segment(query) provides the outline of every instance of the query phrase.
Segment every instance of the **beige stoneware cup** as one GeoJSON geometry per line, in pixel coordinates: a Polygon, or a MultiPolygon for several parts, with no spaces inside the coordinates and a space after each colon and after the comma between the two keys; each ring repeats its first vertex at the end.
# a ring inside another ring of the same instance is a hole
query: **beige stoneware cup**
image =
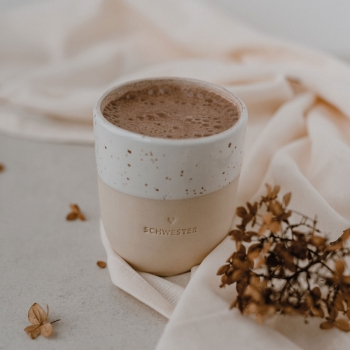
{"type": "Polygon", "coordinates": [[[148,272],[163,276],[174,275],[186,272],[199,263],[223,240],[230,230],[235,212],[235,201],[243,154],[244,135],[247,122],[247,109],[240,99],[221,87],[198,80],[175,78],[157,78],[130,82],[115,87],[105,93],[98,101],[94,109],[94,122],[95,144],[101,216],[104,229],[113,250],[137,270],[148,272]],[[171,139],[150,137],[128,131],[116,126],[105,119],[102,112],[107,103],[131,90],[164,85],[178,85],[187,89],[198,87],[222,96],[239,109],[240,115],[237,123],[223,132],[210,136],[193,139],[171,139]]]}

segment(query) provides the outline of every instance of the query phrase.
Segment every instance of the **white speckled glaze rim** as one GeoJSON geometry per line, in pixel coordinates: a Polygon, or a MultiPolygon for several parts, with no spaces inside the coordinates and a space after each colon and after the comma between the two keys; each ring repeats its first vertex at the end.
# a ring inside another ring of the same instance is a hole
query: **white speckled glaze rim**
{"type": "Polygon", "coordinates": [[[94,125],[96,158],[98,174],[103,182],[121,192],[131,195],[144,198],[169,200],[191,198],[211,193],[224,187],[230,183],[239,175],[242,161],[243,153],[244,134],[248,116],[246,107],[240,99],[222,87],[206,82],[194,79],[166,77],[130,81],[111,88],[99,98],[94,108],[94,125]],[[102,110],[108,102],[123,94],[136,88],[145,88],[149,86],[162,84],[179,85],[186,87],[192,87],[201,88],[219,95],[228,100],[239,109],[240,115],[238,121],[230,128],[220,133],[204,137],[192,139],[173,139],[152,137],[139,134],[123,129],[109,122],[103,115],[102,110]],[[154,155],[153,159],[144,157],[154,155]],[[150,159],[153,164],[148,163],[146,159],[150,159]]]}

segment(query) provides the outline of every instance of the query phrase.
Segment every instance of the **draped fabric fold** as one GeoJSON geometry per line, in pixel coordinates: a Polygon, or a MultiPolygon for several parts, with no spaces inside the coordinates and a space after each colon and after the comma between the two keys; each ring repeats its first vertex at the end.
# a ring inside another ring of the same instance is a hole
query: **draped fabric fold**
{"type": "MultiPolygon", "coordinates": [[[[282,192],[292,191],[291,207],[313,218],[317,213],[320,228],[332,238],[337,238],[350,223],[350,66],[329,55],[263,35],[197,0],[77,0],[63,1],[54,0],[30,7],[24,6],[0,13],[0,131],[50,141],[85,143],[93,144],[92,121],[92,107],[97,98],[109,87],[133,79],[164,76],[176,76],[200,79],[221,85],[241,97],[248,107],[249,119],[245,143],[245,153],[238,194],[238,203],[255,200],[263,193],[265,182],[281,185],[282,192]]],[[[136,272],[110,248],[107,238],[101,228],[102,240],[108,256],[108,264],[112,282],[170,319],[158,344],[158,349],[312,349],[336,350],[349,348],[350,339],[347,335],[336,330],[321,331],[314,320],[307,325],[298,317],[275,317],[262,327],[228,307],[234,297],[234,287],[219,289],[220,279],[215,273],[234,249],[234,243],[229,239],[225,240],[196,268],[189,274],[164,279],[150,274],[136,272]]]]}

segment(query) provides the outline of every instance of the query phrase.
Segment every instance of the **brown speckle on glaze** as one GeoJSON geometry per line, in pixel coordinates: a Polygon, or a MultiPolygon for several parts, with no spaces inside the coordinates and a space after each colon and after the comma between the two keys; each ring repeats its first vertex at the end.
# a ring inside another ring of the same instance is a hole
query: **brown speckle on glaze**
{"type": "Polygon", "coordinates": [[[127,151],[130,155],[132,152],[132,151],[128,149],[127,151]]]}

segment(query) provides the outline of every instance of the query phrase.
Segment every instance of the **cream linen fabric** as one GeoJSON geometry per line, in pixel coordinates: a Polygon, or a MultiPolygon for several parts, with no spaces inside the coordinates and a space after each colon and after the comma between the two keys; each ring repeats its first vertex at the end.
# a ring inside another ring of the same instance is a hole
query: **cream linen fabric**
{"type": "MultiPolygon", "coordinates": [[[[0,14],[0,130],[16,134],[57,141],[92,142],[91,112],[94,101],[108,88],[118,83],[136,78],[163,76],[178,76],[196,78],[222,85],[242,98],[248,107],[249,121],[246,137],[245,157],[240,182],[238,200],[240,204],[257,198],[264,192],[264,183],[281,184],[283,192],[293,191],[291,207],[312,216],[318,214],[321,228],[334,238],[350,225],[350,67],[330,56],[263,36],[195,0],[73,0],[67,1],[53,0],[30,8],[24,7],[13,12],[0,14]]],[[[234,287],[219,289],[220,280],[215,273],[234,249],[233,241],[226,239],[198,267],[192,269],[190,283],[185,287],[189,274],[164,279],[150,274],[136,272],[111,250],[102,228],[102,240],[107,252],[109,269],[113,283],[136,297],[170,319],[158,345],[158,349],[327,349],[331,350],[344,349],[350,347],[350,336],[337,330],[319,331],[317,321],[305,326],[301,318],[277,317],[264,326],[259,326],[251,320],[227,308],[234,297],[234,287]]]]}

